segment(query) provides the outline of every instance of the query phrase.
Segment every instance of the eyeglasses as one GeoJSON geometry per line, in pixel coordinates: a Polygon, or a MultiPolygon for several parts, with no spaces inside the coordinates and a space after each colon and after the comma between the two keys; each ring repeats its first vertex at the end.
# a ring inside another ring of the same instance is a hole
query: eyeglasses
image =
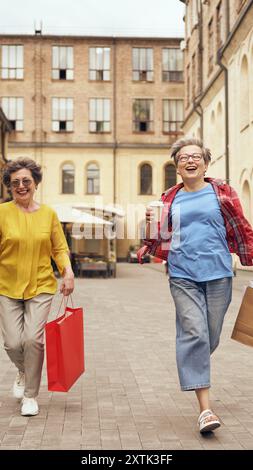
{"type": "Polygon", "coordinates": [[[201,153],[196,153],[192,154],[183,154],[179,155],[177,160],[181,163],[184,163],[188,161],[190,157],[196,162],[199,162],[203,156],[201,153]]]}
{"type": "Polygon", "coordinates": [[[22,181],[23,186],[27,188],[28,187],[32,184],[32,180],[27,178],[25,178],[18,180],[14,180],[10,182],[10,186],[13,188],[18,188],[20,185],[22,181]]]}

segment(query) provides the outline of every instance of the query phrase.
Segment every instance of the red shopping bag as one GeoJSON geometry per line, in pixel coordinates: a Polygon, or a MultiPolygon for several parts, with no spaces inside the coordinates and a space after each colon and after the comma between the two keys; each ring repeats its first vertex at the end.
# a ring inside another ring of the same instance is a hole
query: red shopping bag
{"type": "Polygon", "coordinates": [[[47,323],[45,328],[46,336],[46,348],[47,366],[48,388],[49,391],[58,391],[67,392],[85,370],[84,361],[84,343],[83,320],[83,308],[72,308],[66,307],[64,314],[52,321],[47,323]]]}

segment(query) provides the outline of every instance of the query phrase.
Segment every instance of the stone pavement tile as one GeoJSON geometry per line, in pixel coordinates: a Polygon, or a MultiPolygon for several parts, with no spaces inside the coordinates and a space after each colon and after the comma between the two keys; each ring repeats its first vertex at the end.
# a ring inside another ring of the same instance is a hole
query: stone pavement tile
{"type": "Polygon", "coordinates": [[[23,436],[24,435],[11,435],[5,434],[5,435],[2,441],[1,445],[4,446],[12,445],[19,446],[22,440],[23,436]]]}
{"type": "Polygon", "coordinates": [[[235,438],[237,434],[241,432],[246,432],[247,430],[244,426],[243,424],[239,423],[240,424],[231,425],[227,425],[226,427],[231,433],[235,435],[235,438]]]}
{"type": "Polygon", "coordinates": [[[97,445],[93,446],[93,445],[88,446],[82,445],[81,448],[83,450],[102,450],[102,446],[100,444],[99,446],[97,445]]]}
{"type": "Polygon", "coordinates": [[[135,407],[133,411],[133,407],[127,406],[129,405],[123,406],[119,405],[118,407],[117,404],[114,408],[115,412],[115,417],[132,416],[132,414],[142,414],[141,411],[143,411],[143,408],[135,407]]]}
{"type": "Polygon", "coordinates": [[[141,441],[138,432],[120,431],[120,436],[122,447],[122,449],[141,449],[142,447],[141,441]]]}
{"type": "Polygon", "coordinates": [[[19,450],[20,448],[20,446],[16,445],[1,445],[0,448],[0,450],[19,450]]]}
{"type": "Polygon", "coordinates": [[[231,426],[240,426],[240,421],[234,416],[232,414],[228,415],[227,416],[223,414],[221,418],[223,424],[228,427],[231,426]]]}
{"type": "Polygon", "coordinates": [[[202,444],[197,439],[193,440],[182,439],[181,442],[180,440],[183,449],[186,450],[200,450],[204,448],[202,444]]]}
{"type": "Polygon", "coordinates": [[[139,430],[138,432],[140,440],[144,448],[145,446],[145,449],[147,445],[151,446],[154,445],[154,448],[158,448],[156,447],[161,444],[159,439],[156,433],[156,429],[154,428],[152,429],[147,429],[139,430]]]}
{"type": "Polygon", "coordinates": [[[165,441],[169,440],[170,441],[174,440],[178,440],[178,436],[170,426],[163,426],[157,427],[156,425],[156,432],[159,440],[161,441],[165,441]]]}
{"type": "Polygon", "coordinates": [[[101,445],[101,435],[100,430],[98,431],[87,431],[87,430],[83,432],[82,437],[82,445],[101,445]]]}
{"type": "Polygon", "coordinates": [[[100,428],[106,430],[117,430],[117,420],[114,418],[101,418],[100,421],[100,428]]]}
{"type": "Polygon", "coordinates": [[[241,444],[237,443],[233,443],[229,444],[230,443],[226,444],[222,444],[223,449],[226,450],[245,450],[243,446],[241,444]]]}
{"type": "Polygon", "coordinates": [[[101,437],[102,449],[107,450],[114,450],[121,449],[122,447],[118,430],[101,430],[101,437]]]}
{"type": "Polygon", "coordinates": [[[209,450],[223,450],[223,448],[222,444],[219,443],[218,439],[214,438],[216,437],[214,436],[213,435],[211,439],[203,438],[202,439],[201,444],[203,441],[203,445],[204,449],[209,450]]]}
{"type": "Polygon", "coordinates": [[[161,441],[161,445],[163,450],[182,450],[183,448],[181,442],[178,440],[168,440],[164,441],[161,441]]]}
{"type": "Polygon", "coordinates": [[[241,440],[240,443],[242,445],[244,449],[249,450],[253,450],[253,439],[251,438],[252,439],[245,440],[241,440]]]}
{"type": "Polygon", "coordinates": [[[9,425],[11,427],[13,427],[18,428],[16,427],[25,428],[28,424],[29,418],[27,417],[19,416],[15,416],[10,420],[9,425]]]}

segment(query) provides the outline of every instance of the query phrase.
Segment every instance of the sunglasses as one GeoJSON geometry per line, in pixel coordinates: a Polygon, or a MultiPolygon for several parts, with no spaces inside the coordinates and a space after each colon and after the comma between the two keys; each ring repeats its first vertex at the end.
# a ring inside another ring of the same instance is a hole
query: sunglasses
{"type": "Polygon", "coordinates": [[[27,188],[28,187],[32,184],[32,180],[28,178],[24,178],[19,180],[14,180],[10,182],[10,186],[13,188],[18,188],[20,185],[22,181],[22,185],[27,188]]]}

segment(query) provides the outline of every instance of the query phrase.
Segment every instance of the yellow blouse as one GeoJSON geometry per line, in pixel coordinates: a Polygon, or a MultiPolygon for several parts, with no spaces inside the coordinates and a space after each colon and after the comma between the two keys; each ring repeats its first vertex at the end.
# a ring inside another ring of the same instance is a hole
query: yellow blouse
{"type": "Polygon", "coordinates": [[[40,206],[37,211],[30,213],[23,212],[13,201],[0,204],[0,294],[11,298],[20,299],[29,299],[41,293],[55,293],[57,288],[57,284],[51,264],[51,257],[53,258],[59,270],[60,274],[63,274],[64,268],[70,265],[70,260],[68,254],[69,249],[59,220],[54,210],[44,204],[40,206]]]}

